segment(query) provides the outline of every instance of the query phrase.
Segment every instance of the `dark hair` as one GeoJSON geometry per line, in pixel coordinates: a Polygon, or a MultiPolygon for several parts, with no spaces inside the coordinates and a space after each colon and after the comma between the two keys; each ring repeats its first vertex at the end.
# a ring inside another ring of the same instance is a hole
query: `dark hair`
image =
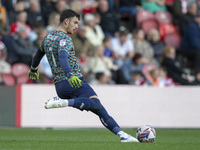
{"type": "Polygon", "coordinates": [[[76,12],[70,9],[67,9],[63,11],[60,15],[60,23],[61,23],[67,18],[77,17],[80,21],[80,15],[76,12]]]}
{"type": "Polygon", "coordinates": [[[119,36],[127,36],[129,32],[127,31],[129,30],[124,29],[126,30],[120,30],[119,32],[119,36]]]}
{"type": "Polygon", "coordinates": [[[95,74],[95,78],[98,80],[100,80],[101,76],[102,78],[104,74],[103,72],[98,72],[95,74]]]}

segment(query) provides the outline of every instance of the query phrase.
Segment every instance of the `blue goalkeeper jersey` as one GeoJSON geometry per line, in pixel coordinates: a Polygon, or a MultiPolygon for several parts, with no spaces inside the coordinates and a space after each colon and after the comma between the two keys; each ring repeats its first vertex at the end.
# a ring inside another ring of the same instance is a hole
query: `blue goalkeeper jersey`
{"type": "Polygon", "coordinates": [[[52,73],[54,77],[54,81],[55,83],[59,82],[63,80],[67,80],[68,79],[61,66],[59,62],[59,60],[58,53],[61,51],[66,51],[68,54],[68,59],[72,73],[76,76],[80,78],[82,75],[80,71],[81,68],[79,64],[78,66],[77,60],[75,56],[75,51],[73,43],[71,37],[70,37],[65,33],[61,31],[54,31],[52,32],[47,34],[43,40],[41,44],[40,49],[43,53],[44,51],[46,55],[51,68],[52,73]]]}

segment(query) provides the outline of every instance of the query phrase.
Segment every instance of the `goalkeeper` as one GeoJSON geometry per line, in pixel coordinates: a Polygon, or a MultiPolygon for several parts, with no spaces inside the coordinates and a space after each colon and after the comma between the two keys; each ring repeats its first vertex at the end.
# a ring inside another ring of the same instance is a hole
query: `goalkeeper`
{"type": "Polygon", "coordinates": [[[83,111],[83,110],[90,111],[94,113],[99,116],[101,121],[105,127],[115,134],[119,136],[122,142],[137,142],[139,141],[135,138],[122,131],[118,125],[115,121],[107,112],[103,106],[100,102],[97,95],[94,91],[89,85],[89,84],[85,82],[80,71],[80,66],[78,65],[73,44],[71,38],[67,35],[73,33],[78,27],[78,23],[80,19],[80,15],[73,10],[67,9],[62,12],[60,16],[60,24],[57,30],[50,33],[46,35],[42,42],[40,47],[36,53],[32,61],[32,66],[28,73],[29,77],[33,80],[37,80],[39,77],[38,69],[37,68],[42,58],[45,55],[45,53],[51,68],[58,97],[55,97],[49,100],[45,104],[46,109],[54,108],[69,107],[73,107],[83,111]]]}

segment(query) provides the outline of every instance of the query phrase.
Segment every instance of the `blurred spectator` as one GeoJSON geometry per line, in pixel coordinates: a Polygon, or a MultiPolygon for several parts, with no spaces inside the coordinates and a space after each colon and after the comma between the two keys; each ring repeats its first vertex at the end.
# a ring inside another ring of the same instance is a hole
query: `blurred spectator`
{"type": "Polygon", "coordinates": [[[82,4],[83,2],[79,0],[73,0],[75,1],[71,1],[70,4],[70,8],[80,14],[82,13],[82,8],[83,10],[82,4]]]}
{"type": "Polygon", "coordinates": [[[34,45],[36,48],[37,50],[39,48],[42,42],[44,37],[46,36],[47,32],[48,31],[44,28],[39,28],[37,31],[37,36],[38,38],[34,41],[34,45]]]}
{"type": "Polygon", "coordinates": [[[100,26],[101,26],[103,31],[104,31],[105,36],[114,36],[115,33],[119,30],[120,22],[119,18],[117,17],[116,12],[110,11],[109,8],[108,1],[106,0],[101,0],[100,2],[99,0],[99,5],[98,10],[100,11],[98,11],[101,17],[100,26]]]}
{"type": "Polygon", "coordinates": [[[200,69],[197,69],[195,73],[195,83],[198,85],[200,85],[200,69]]]}
{"type": "Polygon", "coordinates": [[[143,8],[146,10],[155,13],[153,12],[164,11],[166,10],[165,1],[166,0],[142,0],[141,3],[143,8]]]}
{"type": "Polygon", "coordinates": [[[26,28],[26,33],[29,37],[31,32],[31,28],[27,23],[26,25],[27,19],[27,12],[25,11],[21,11],[17,13],[17,17],[16,20],[17,18],[16,22],[14,22],[11,26],[11,35],[12,35],[16,34],[19,29],[21,26],[25,26],[26,28]]]}
{"type": "Polygon", "coordinates": [[[159,87],[168,87],[175,86],[174,80],[170,77],[167,76],[167,71],[164,67],[160,67],[159,70],[159,81],[160,79],[159,83],[159,87]]]}
{"type": "Polygon", "coordinates": [[[138,11],[138,10],[142,9],[140,0],[120,0],[119,11],[121,14],[127,13],[131,15],[136,15],[138,11]]]}
{"type": "Polygon", "coordinates": [[[133,36],[134,50],[135,54],[138,53],[136,54],[141,54],[142,56],[142,60],[143,64],[152,64],[158,66],[158,62],[154,59],[154,51],[150,44],[145,40],[145,34],[143,30],[139,28],[133,31],[133,36]]]}
{"type": "Polygon", "coordinates": [[[80,57],[84,52],[86,54],[84,55],[93,56],[94,56],[94,48],[91,43],[90,43],[86,37],[86,27],[84,26],[80,26],[78,30],[72,37],[75,48],[75,52],[76,56],[80,57]]]}
{"type": "Polygon", "coordinates": [[[3,6],[0,0],[0,26],[1,30],[5,31],[3,32],[8,32],[9,30],[9,25],[10,27],[9,20],[9,15],[6,9],[7,8],[3,6]]]}
{"type": "Polygon", "coordinates": [[[98,6],[98,1],[96,0],[83,0],[82,6],[83,12],[84,14],[91,13],[95,13],[98,6]]]}
{"type": "Polygon", "coordinates": [[[160,41],[160,34],[158,30],[156,29],[151,29],[147,36],[147,39],[149,42],[154,51],[154,57],[159,63],[160,61],[163,50],[164,46],[164,43],[160,41]]]}
{"type": "MultiPolygon", "coordinates": [[[[7,49],[4,43],[0,40],[0,74],[3,73],[10,73],[11,71],[11,66],[7,61],[6,63],[7,53],[7,49]]],[[[1,40],[1,36],[0,38],[1,40]]]]}
{"type": "Polygon", "coordinates": [[[96,50],[96,55],[90,59],[89,64],[91,71],[94,73],[102,72],[107,75],[110,75],[113,81],[114,79],[115,83],[120,84],[124,84],[126,83],[123,75],[121,71],[117,66],[113,64],[112,60],[110,58],[106,57],[103,55],[104,49],[104,47],[102,46],[97,46],[95,52],[96,50]]]}
{"type": "Polygon", "coordinates": [[[192,60],[194,68],[199,68],[200,66],[200,35],[200,14],[197,14],[194,19],[194,21],[192,21],[186,30],[185,34],[182,40],[182,47],[184,56],[185,56],[190,60],[192,60]]]}
{"type": "Polygon", "coordinates": [[[17,33],[13,38],[13,45],[15,49],[13,50],[13,54],[14,54],[12,59],[13,61],[13,63],[22,63],[26,64],[30,66],[31,64],[32,57],[36,50],[36,49],[33,44],[29,39],[27,34],[26,27],[22,25],[21,24],[18,28],[17,33]]]}
{"type": "Polygon", "coordinates": [[[95,23],[95,19],[94,15],[90,14],[86,14],[84,18],[86,27],[86,37],[93,46],[97,46],[102,45],[104,37],[104,34],[101,27],[97,24],[95,23]]]}
{"type": "Polygon", "coordinates": [[[68,6],[66,0],[57,0],[55,5],[55,9],[60,15],[63,11],[64,10],[68,8],[68,6]]]}
{"type": "Polygon", "coordinates": [[[130,68],[126,66],[132,66],[132,59],[134,56],[134,46],[132,41],[128,37],[128,31],[126,30],[121,30],[119,33],[119,37],[116,37],[111,40],[111,48],[113,53],[114,63],[115,64],[121,68],[125,78],[127,81],[127,83],[130,79],[130,74],[129,72],[130,68]]]}
{"type": "Polygon", "coordinates": [[[182,68],[176,64],[175,57],[176,55],[175,50],[174,48],[170,46],[166,46],[164,49],[163,54],[161,60],[161,65],[166,68],[167,72],[167,75],[173,79],[174,81],[175,82],[176,82],[182,85],[193,85],[192,80],[192,79],[191,75],[184,72],[182,68]]]}
{"type": "Polygon", "coordinates": [[[120,0],[119,3],[120,1],[119,5],[120,3],[119,7],[119,11],[123,18],[124,13],[126,17],[128,13],[129,22],[128,25],[129,23],[128,27],[129,25],[128,29],[131,31],[135,28],[137,27],[136,16],[137,12],[142,9],[141,4],[141,0],[120,0]]]}
{"type": "Polygon", "coordinates": [[[168,77],[167,78],[167,73],[165,69],[163,68],[155,68],[149,71],[148,82],[149,80],[151,84],[155,86],[162,87],[167,87],[174,86],[174,82],[172,78],[168,77]]]}
{"type": "Polygon", "coordinates": [[[125,64],[126,64],[127,60],[129,63],[132,58],[133,58],[134,54],[134,47],[133,43],[128,37],[128,31],[126,30],[124,30],[119,32],[119,37],[116,37],[111,40],[111,47],[114,57],[114,63],[120,67],[121,67],[125,64]]]}
{"type": "Polygon", "coordinates": [[[178,25],[179,19],[180,16],[187,13],[187,10],[188,0],[174,0],[173,7],[172,5],[172,10],[173,18],[175,25],[178,25]]]}
{"type": "Polygon", "coordinates": [[[48,25],[49,15],[53,12],[55,11],[55,6],[54,8],[55,4],[55,0],[40,0],[40,3],[41,11],[43,15],[44,21],[44,25],[47,26],[48,25]]]}
{"type": "Polygon", "coordinates": [[[148,85],[144,77],[140,71],[133,71],[131,74],[131,79],[130,84],[138,86],[147,86],[148,85]]]}
{"type": "Polygon", "coordinates": [[[197,6],[195,2],[189,2],[187,6],[187,13],[180,16],[179,23],[179,28],[181,36],[185,36],[184,35],[188,26],[192,21],[193,23],[194,17],[197,13],[197,6]]]}
{"type": "Polygon", "coordinates": [[[97,72],[95,75],[95,79],[91,81],[91,83],[89,84],[98,85],[111,84],[115,84],[111,81],[111,77],[110,73],[106,72],[107,73],[103,72],[97,72]]]}
{"type": "Polygon", "coordinates": [[[56,30],[59,25],[60,21],[60,14],[56,12],[52,12],[49,17],[48,26],[46,27],[47,31],[47,32],[51,32],[55,30],[56,30]]]}
{"type": "Polygon", "coordinates": [[[104,52],[104,56],[107,57],[113,58],[113,54],[111,48],[111,37],[108,37],[108,36],[104,38],[103,42],[104,48],[105,46],[104,52]]]}
{"type": "Polygon", "coordinates": [[[28,18],[27,23],[32,27],[36,24],[41,25],[39,26],[44,26],[44,23],[42,14],[40,10],[40,4],[38,0],[30,0],[30,6],[28,10],[27,9],[28,14],[28,18]]]}

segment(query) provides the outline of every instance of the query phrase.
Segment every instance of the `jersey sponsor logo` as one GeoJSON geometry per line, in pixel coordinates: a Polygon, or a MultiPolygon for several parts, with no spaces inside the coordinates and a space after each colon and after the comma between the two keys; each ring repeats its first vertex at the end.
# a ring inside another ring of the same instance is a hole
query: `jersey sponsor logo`
{"type": "Polygon", "coordinates": [[[66,40],[62,39],[64,40],[60,40],[60,46],[62,46],[66,45],[66,40]]]}

